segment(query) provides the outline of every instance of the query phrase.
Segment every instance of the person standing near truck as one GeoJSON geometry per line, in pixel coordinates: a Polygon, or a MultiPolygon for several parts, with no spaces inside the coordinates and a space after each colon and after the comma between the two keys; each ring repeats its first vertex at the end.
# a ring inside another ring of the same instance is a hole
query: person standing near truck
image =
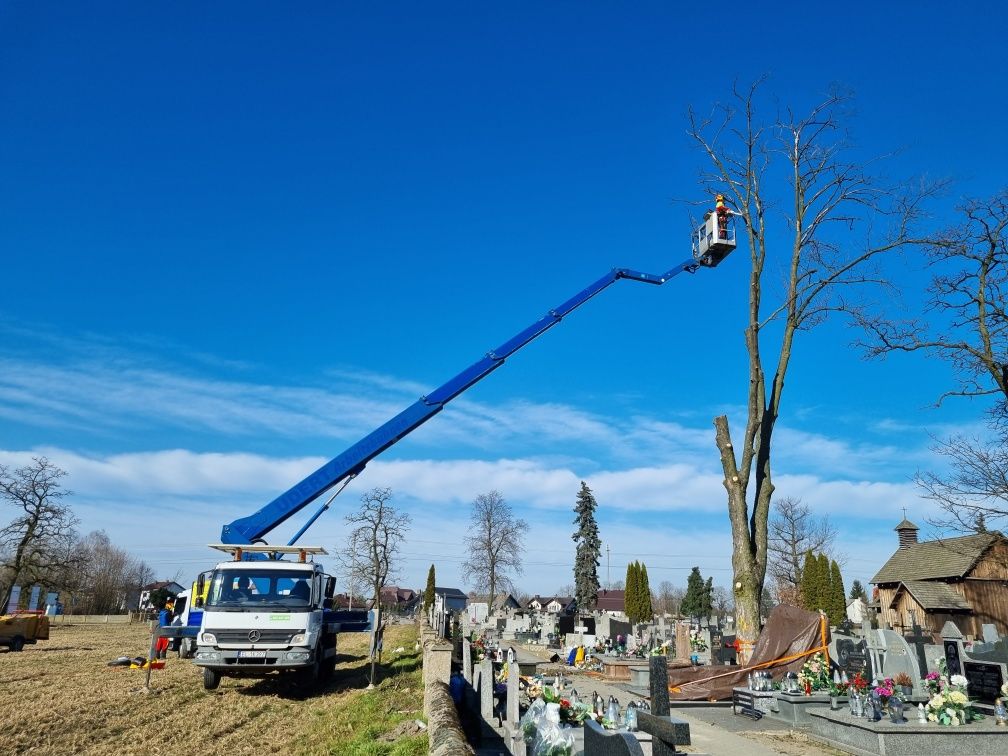
{"type": "MultiPolygon", "coordinates": [[[[173,602],[170,598],[160,610],[158,616],[158,623],[159,627],[166,627],[171,625],[173,617],[173,602]]],[[[156,658],[165,660],[170,640],[168,637],[163,637],[159,636],[156,641],[156,658]]]]}

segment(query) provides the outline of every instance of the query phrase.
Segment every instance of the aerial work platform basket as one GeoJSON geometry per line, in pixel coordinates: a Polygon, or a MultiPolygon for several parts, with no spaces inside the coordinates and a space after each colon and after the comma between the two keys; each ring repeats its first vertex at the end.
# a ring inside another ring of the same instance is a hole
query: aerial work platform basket
{"type": "Polygon", "coordinates": [[[702,266],[714,267],[736,248],[736,240],[734,218],[734,213],[729,211],[721,217],[715,212],[707,213],[703,223],[696,230],[693,241],[693,255],[702,266]]]}

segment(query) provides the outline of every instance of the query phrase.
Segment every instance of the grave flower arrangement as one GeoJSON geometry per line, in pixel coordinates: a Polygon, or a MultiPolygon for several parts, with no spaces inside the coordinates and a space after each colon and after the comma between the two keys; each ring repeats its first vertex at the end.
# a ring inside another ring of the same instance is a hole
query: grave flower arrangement
{"type": "Polygon", "coordinates": [[[592,713],[589,705],[579,701],[573,705],[569,699],[558,696],[551,688],[547,686],[541,690],[542,699],[547,703],[559,703],[560,717],[561,722],[578,726],[583,725],[585,719],[592,713]]]}
{"type": "Polygon", "coordinates": [[[828,690],[831,686],[832,682],[829,676],[829,669],[823,654],[819,652],[806,661],[798,675],[799,682],[805,691],[806,695],[811,695],[812,690],[828,690]]]}
{"type": "Polygon", "coordinates": [[[874,686],[873,691],[878,696],[884,708],[888,703],[889,699],[895,695],[896,685],[892,678],[886,678],[874,686]]]}
{"type": "Polygon", "coordinates": [[[949,680],[948,685],[942,688],[940,692],[934,695],[926,705],[925,709],[928,721],[947,726],[957,726],[983,718],[973,708],[967,695],[965,678],[960,675],[953,675],[949,680]]]}
{"type": "Polygon", "coordinates": [[[699,631],[690,630],[690,646],[692,651],[697,652],[703,652],[707,651],[709,647],[705,639],[700,635],[699,631]]]}
{"type": "Polygon", "coordinates": [[[925,685],[933,695],[925,707],[927,720],[946,726],[957,726],[981,719],[981,715],[974,710],[967,694],[967,679],[961,675],[949,675],[944,659],[940,659],[938,672],[929,673],[924,679],[925,685]]]}
{"type": "Polygon", "coordinates": [[[932,697],[933,696],[940,692],[941,687],[940,680],[941,677],[938,671],[931,671],[922,680],[924,686],[932,697]]]}
{"type": "Polygon", "coordinates": [[[868,687],[868,681],[863,676],[861,672],[857,672],[849,683],[849,689],[859,693],[863,693],[867,691],[868,687]]]}
{"type": "Polygon", "coordinates": [[[483,661],[486,657],[486,649],[485,640],[483,637],[479,637],[471,642],[471,649],[474,661],[479,662],[483,661]]]}

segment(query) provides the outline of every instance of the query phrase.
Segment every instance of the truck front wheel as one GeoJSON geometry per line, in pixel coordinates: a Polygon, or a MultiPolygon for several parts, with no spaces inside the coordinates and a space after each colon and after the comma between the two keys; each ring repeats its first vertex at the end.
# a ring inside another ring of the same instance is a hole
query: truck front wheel
{"type": "Polygon", "coordinates": [[[10,646],[10,650],[13,652],[19,652],[23,650],[24,644],[24,638],[20,636],[15,636],[12,640],[10,646]]]}
{"type": "Polygon", "coordinates": [[[321,657],[321,648],[317,647],[314,653],[314,660],[312,664],[305,668],[301,671],[303,681],[306,685],[313,686],[317,685],[323,677],[323,661],[321,657]]]}
{"type": "Polygon", "coordinates": [[[221,676],[219,672],[208,667],[204,667],[204,688],[207,690],[213,690],[217,688],[221,681],[221,676]]]}

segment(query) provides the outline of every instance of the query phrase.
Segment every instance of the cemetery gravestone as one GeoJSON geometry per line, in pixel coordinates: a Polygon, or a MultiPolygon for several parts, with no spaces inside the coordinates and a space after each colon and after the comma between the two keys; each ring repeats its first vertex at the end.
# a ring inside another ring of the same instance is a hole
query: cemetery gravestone
{"type": "Polygon", "coordinates": [[[941,632],[942,637],[947,668],[950,675],[957,674],[963,674],[962,661],[962,655],[964,650],[963,643],[963,636],[956,625],[950,621],[947,621],[941,632]]]}
{"type": "Polygon", "coordinates": [[[871,662],[864,639],[852,637],[836,637],[835,642],[835,649],[832,656],[836,661],[842,672],[846,673],[849,679],[859,673],[867,680],[872,679],[873,673],[871,662]]]}
{"type": "Polygon", "coordinates": [[[928,671],[928,665],[925,650],[925,645],[931,641],[931,637],[923,633],[921,629],[916,623],[916,619],[914,616],[911,633],[904,638],[908,643],[912,643],[916,652],[918,665],[921,675],[926,675],[928,671]]]}
{"type": "Polygon", "coordinates": [[[968,692],[970,697],[985,703],[993,703],[995,699],[1001,696],[1001,687],[1004,682],[1003,665],[991,663],[968,661],[963,662],[964,675],[968,682],[968,692]]]}
{"type": "Polygon", "coordinates": [[[675,642],[676,658],[682,660],[689,660],[690,656],[692,652],[690,642],[690,622],[680,622],[676,624],[675,633],[675,642]]]}
{"type": "Polygon", "coordinates": [[[913,693],[918,696],[923,694],[921,679],[926,672],[926,662],[923,674],[919,669],[915,655],[911,651],[905,639],[899,634],[890,630],[879,630],[879,634],[885,645],[885,654],[881,673],[884,678],[893,678],[902,673],[907,674],[913,682],[913,693]]]}

